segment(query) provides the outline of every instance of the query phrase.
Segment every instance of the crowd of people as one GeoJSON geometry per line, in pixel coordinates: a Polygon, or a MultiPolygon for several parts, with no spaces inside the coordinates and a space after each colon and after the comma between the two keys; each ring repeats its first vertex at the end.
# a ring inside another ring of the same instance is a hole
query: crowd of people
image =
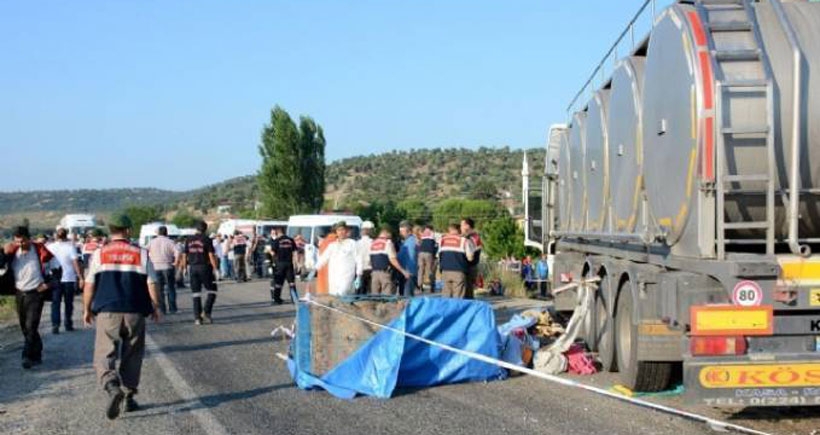
{"type": "MultiPolygon", "coordinates": [[[[538,290],[541,298],[550,298],[549,287],[549,265],[546,253],[542,253],[538,259],[534,261],[532,257],[528,255],[523,257],[520,261],[512,256],[500,259],[497,265],[502,272],[515,273],[519,275],[525,286],[528,291],[538,290]]],[[[498,290],[499,284],[493,283],[497,285],[491,287],[491,293],[503,294],[503,290],[498,290]]]]}
{"type": "Polygon", "coordinates": [[[15,294],[19,323],[23,334],[22,367],[27,370],[42,363],[43,345],[38,330],[45,301],[51,300],[52,332],[73,331],[74,296],[82,295],[83,323],[88,326],[96,324],[94,366],[99,383],[107,394],[106,414],[110,419],[139,408],[136,400],[145,345],[145,318],[150,317],[157,321],[164,315],[178,313],[176,288],[185,286],[187,280],[191,290],[194,322],[198,325],[209,324],[217,293],[217,281],[230,279],[245,283],[251,272],[259,278],[271,276],[271,304],[283,304],[282,287],[288,282],[292,301],[297,297],[296,280],[301,275],[311,282],[309,291],[339,296],[354,295],[397,295],[411,297],[418,293],[435,292],[440,271],[441,291],[445,297],[473,299],[482,246],[474,221],[468,218],[449,226],[446,234],[437,239],[432,227],[401,222],[397,234],[385,226],[376,231],[372,222],[363,222],[360,240],[350,239],[350,229],[345,222],[339,222],[319,242],[314,270],[305,270],[305,239],[288,237],[283,228],[274,228],[270,235],[246,235],[239,232],[229,235],[208,235],[206,222],[197,222],[195,235],[175,240],[169,238],[167,228],[162,225],[144,249],[131,241],[132,222],[127,215],[117,214],[108,219],[109,236],[97,229],[89,232],[82,241],[74,239],[65,228],[58,229],[51,239],[45,235],[31,236],[26,225],[15,228],[12,241],[0,249],[0,293],[15,294]]]}
{"type": "MultiPolygon", "coordinates": [[[[365,221],[361,228],[361,238],[357,241],[350,240],[348,225],[344,222],[337,223],[332,230],[319,244],[319,256],[316,268],[320,275],[314,291],[338,296],[351,295],[399,295],[410,298],[417,293],[436,291],[437,273],[441,273],[441,291],[444,296],[470,299],[474,297],[474,291],[478,276],[478,266],[483,246],[481,239],[475,229],[475,222],[468,217],[449,226],[447,232],[437,240],[431,225],[413,225],[405,221],[400,223],[397,235],[389,227],[384,227],[375,232],[373,222],[365,221]]],[[[310,278],[317,272],[312,272],[310,278]]]]}

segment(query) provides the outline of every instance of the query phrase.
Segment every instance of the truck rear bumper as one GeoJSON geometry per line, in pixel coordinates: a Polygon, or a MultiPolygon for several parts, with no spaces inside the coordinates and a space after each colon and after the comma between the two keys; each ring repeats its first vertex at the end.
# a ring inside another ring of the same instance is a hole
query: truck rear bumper
{"type": "Polygon", "coordinates": [[[769,406],[820,406],[820,353],[792,353],[788,354],[765,355],[765,359],[759,355],[748,356],[697,358],[689,357],[684,360],[684,379],[687,402],[724,407],[769,406]]]}

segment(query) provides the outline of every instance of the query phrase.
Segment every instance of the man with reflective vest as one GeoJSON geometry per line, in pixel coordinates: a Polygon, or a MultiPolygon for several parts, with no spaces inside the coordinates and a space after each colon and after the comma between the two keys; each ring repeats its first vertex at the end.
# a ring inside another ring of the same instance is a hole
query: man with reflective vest
{"type": "Polygon", "coordinates": [[[448,233],[441,238],[439,244],[439,261],[442,274],[443,286],[442,295],[445,297],[466,298],[467,294],[467,279],[470,263],[474,259],[475,251],[475,247],[471,239],[467,237],[462,237],[459,232],[459,226],[454,223],[448,226],[448,233]]]}
{"type": "Polygon", "coordinates": [[[473,258],[469,260],[469,265],[466,278],[466,299],[474,299],[474,291],[478,277],[478,266],[480,261],[480,257],[483,246],[483,243],[479,235],[475,230],[475,221],[471,218],[464,218],[461,222],[461,232],[464,237],[470,239],[475,250],[473,258]]]}
{"type": "Polygon", "coordinates": [[[107,393],[106,417],[116,419],[121,411],[130,412],[139,409],[134,397],[138,390],[145,347],[145,317],[151,316],[155,321],[159,320],[159,298],[155,283],[156,279],[147,251],[129,242],[131,220],[125,215],[117,214],[108,221],[112,240],[92,254],[84,294],[84,323],[89,326],[96,321],[96,332],[93,364],[99,381],[107,393]]]}
{"type": "Polygon", "coordinates": [[[390,230],[386,228],[382,228],[377,238],[372,241],[369,251],[370,262],[372,270],[371,277],[371,288],[369,289],[372,294],[389,295],[395,294],[396,290],[392,272],[393,268],[409,280],[410,274],[402,268],[397,258],[396,250],[391,238],[391,234],[390,230]]]}
{"type": "Polygon", "coordinates": [[[419,287],[426,291],[435,287],[436,267],[435,262],[438,249],[432,226],[427,224],[421,234],[419,258],[419,262],[418,283],[419,287]]]}
{"type": "Polygon", "coordinates": [[[87,237],[85,242],[82,246],[81,255],[82,253],[82,261],[85,268],[89,266],[91,255],[101,246],[100,241],[101,236],[102,238],[102,233],[99,229],[95,229],[90,231],[87,237]]]}
{"type": "Polygon", "coordinates": [[[195,321],[196,325],[208,324],[212,323],[211,315],[217,292],[216,278],[215,273],[219,269],[212,242],[206,235],[207,224],[201,220],[195,225],[196,234],[188,238],[184,245],[180,263],[182,269],[190,265],[189,277],[192,295],[195,321]],[[207,296],[204,313],[201,300],[203,287],[205,288],[207,296]]]}
{"type": "Polygon", "coordinates": [[[292,296],[296,291],[295,278],[293,260],[296,247],[294,240],[285,234],[281,227],[273,227],[271,240],[266,248],[266,252],[272,257],[273,275],[271,282],[272,286],[271,291],[272,304],[282,304],[281,292],[285,281],[289,283],[292,296]]]}

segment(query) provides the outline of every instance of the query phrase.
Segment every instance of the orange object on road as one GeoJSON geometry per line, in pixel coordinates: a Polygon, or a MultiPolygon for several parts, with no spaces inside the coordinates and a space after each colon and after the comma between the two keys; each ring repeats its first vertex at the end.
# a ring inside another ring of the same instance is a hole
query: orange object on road
{"type": "MultiPolygon", "coordinates": [[[[315,293],[318,295],[328,294],[328,268],[324,267],[323,269],[317,271],[317,276],[316,280],[315,293]]],[[[330,233],[319,243],[317,261],[325,251],[330,244],[336,241],[337,237],[334,233],[330,233]]]]}

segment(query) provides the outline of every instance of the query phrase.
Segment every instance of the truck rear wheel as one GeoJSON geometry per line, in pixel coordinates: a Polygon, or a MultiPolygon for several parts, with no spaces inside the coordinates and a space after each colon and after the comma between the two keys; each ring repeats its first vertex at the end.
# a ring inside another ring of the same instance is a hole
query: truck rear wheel
{"type": "Polygon", "coordinates": [[[672,373],[672,363],[662,362],[639,361],[637,355],[638,328],[632,321],[634,309],[634,302],[628,289],[623,289],[620,293],[617,306],[616,327],[617,364],[620,374],[620,379],[623,385],[634,391],[645,392],[655,392],[664,390],[668,386],[672,373]]]}
{"type": "Polygon", "coordinates": [[[610,284],[610,277],[605,273],[601,278],[598,291],[595,292],[595,334],[597,345],[598,359],[601,364],[604,371],[615,371],[617,366],[615,359],[615,344],[613,330],[614,329],[613,320],[609,313],[609,307],[611,303],[605,296],[613,293],[609,292],[610,284]]]}
{"type": "MultiPolygon", "coordinates": [[[[579,334],[584,341],[590,352],[598,352],[597,325],[596,292],[589,291],[587,294],[589,309],[583,321],[581,334],[579,334]]],[[[584,280],[591,278],[588,272],[584,276],[584,280]]],[[[580,292],[580,287],[576,291],[580,292]]]]}

